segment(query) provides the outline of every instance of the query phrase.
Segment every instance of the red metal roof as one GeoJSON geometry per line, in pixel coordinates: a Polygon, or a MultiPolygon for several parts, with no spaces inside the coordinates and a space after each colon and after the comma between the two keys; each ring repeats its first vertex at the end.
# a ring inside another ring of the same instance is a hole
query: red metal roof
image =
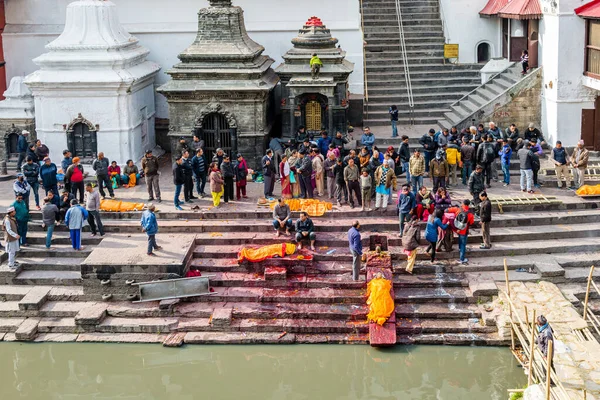
{"type": "Polygon", "coordinates": [[[479,12],[480,16],[484,16],[488,17],[497,15],[498,11],[506,5],[509,1],[510,0],[489,0],[485,7],[479,12]]]}
{"type": "Polygon", "coordinates": [[[518,19],[526,20],[527,19],[540,19],[542,16],[542,11],[538,0],[510,0],[503,8],[498,11],[498,16],[503,18],[518,19]]]}
{"type": "Polygon", "coordinates": [[[579,16],[585,18],[600,18],[600,0],[594,0],[590,2],[579,7],[575,9],[575,13],[579,16]]]}

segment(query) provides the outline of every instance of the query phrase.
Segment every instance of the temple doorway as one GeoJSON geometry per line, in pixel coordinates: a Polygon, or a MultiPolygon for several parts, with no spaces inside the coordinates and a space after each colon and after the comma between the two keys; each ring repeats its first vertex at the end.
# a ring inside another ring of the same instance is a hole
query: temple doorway
{"type": "Polygon", "coordinates": [[[314,136],[318,136],[322,130],[327,130],[327,97],[319,94],[306,94],[301,97],[299,103],[302,117],[302,122],[301,124],[305,126],[307,132],[314,136]]]}
{"type": "Polygon", "coordinates": [[[209,162],[218,148],[223,149],[225,153],[233,157],[236,155],[232,153],[238,150],[234,148],[234,141],[231,135],[234,135],[226,118],[223,114],[215,112],[205,116],[202,121],[202,126],[200,129],[196,129],[196,133],[200,133],[200,138],[205,142],[205,157],[209,162]]]}
{"type": "Polygon", "coordinates": [[[8,131],[5,137],[5,146],[6,150],[7,160],[15,160],[18,158],[17,145],[19,136],[18,131],[14,130],[14,128],[8,131]]]}
{"type": "Polygon", "coordinates": [[[73,157],[78,157],[83,160],[91,160],[97,158],[97,138],[95,130],[91,130],[87,123],[79,122],[72,125],[71,129],[67,131],[67,138],[68,148],[73,157]]]}

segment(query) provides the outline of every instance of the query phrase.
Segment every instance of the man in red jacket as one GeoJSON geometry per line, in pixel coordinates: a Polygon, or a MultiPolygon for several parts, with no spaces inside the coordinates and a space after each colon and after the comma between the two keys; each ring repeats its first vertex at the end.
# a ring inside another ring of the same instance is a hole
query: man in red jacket
{"type": "Polygon", "coordinates": [[[459,252],[460,256],[459,263],[462,264],[467,264],[469,260],[465,257],[466,255],[466,250],[467,242],[469,231],[469,227],[474,224],[474,216],[470,209],[471,200],[465,199],[454,221],[455,230],[458,235],[459,243],[459,252]]]}

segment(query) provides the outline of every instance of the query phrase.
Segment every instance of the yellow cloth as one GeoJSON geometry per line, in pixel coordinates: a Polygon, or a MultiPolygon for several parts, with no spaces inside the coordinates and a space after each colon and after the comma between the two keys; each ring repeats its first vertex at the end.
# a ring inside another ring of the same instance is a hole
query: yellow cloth
{"type": "Polygon", "coordinates": [[[589,185],[582,185],[576,192],[576,194],[580,196],[585,195],[596,195],[600,196],[600,185],[593,185],[595,186],[589,185]]]}
{"type": "Polygon", "coordinates": [[[129,182],[127,186],[129,188],[135,187],[137,183],[136,174],[134,173],[129,175],[129,182]]]}
{"type": "Polygon", "coordinates": [[[260,262],[273,257],[277,256],[282,257],[293,254],[296,250],[296,246],[291,243],[280,243],[256,248],[243,248],[239,251],[238,256],[238,262],[243,262],[241,261],[247,260],[251,262],[260,262]]]}
{"type": "Polygon", "coordinates": [[[367,305],[369,305],[369,312],[367,316],[368,321],[377,323],[380,326],[384,324],[395,310],[394,301],[391,296],[391,281],[384,278],[375,278],[370,281],[367,286],[367,305]]]}
{"type": "MultiPolygon", "coordinates": [[[[289,206],[291,211],[303,211],[307,212],[309,216],[314,217],[323,216],[326,211],[332,210],[332,203],[328,202],[321,201],[316,199],[286,199],[284,202],[289,206]]],[[[275,207],[277,201],[273,201],[270,205],[271,209],[275,207]]]]}
{"type": "Polygon", "coordinates": [[[224,193],[224,189],[220,191],[222,192],[212,192],[213,203],[214,207],[218,207],[220,203],[221,197],[222,197],[224,193]]]}
{"type": "Polygon", "coordinates": [[[417,257],[417,249],[410,251],[410,255],[407,256],[407,262],[406,271],[410,273],[412,273],[417,257]]]}
{"type": "Polygon", "coordinates": [[[120,212],[139,211],[143,210],[145,206],[144,203],[125,202],[117,200],[101,200],[100,205],[100,210],[104,211],[115,212],[120,212]]]}

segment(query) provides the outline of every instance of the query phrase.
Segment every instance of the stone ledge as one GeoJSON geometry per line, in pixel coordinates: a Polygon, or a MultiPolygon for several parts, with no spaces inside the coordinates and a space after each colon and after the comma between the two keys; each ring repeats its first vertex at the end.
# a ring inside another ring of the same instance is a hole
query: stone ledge
{"type": "Polygon", "coordinates": [[[97,303],[89,307],[83,309],[79,311],[75,317],[75,325],[97,325],[101,323],[107,314],[108,303],[97,303]]]}
{"type": "Polygon", "coordinates": [[[32,341],[35,337],[37,333],[40,320],[39,318],[29,318],[23,322],[15,332],[15,336],[18,341],[32,341]]]}
{"type": "Polygon", "coordinates": [[[233,309],[230,307],[227,308],[219,308],[215,309],[212,315],[211,320],[211,324],[216,327],[226,327],[231,325],[233,309]]]}
{"type": "Polygon", "coordinates": [[[24,311],[29,310],[39,310],[42,306],[47,300],[50,291],[50,287],[34,287],[18,302],[19,309],[24,311]]]}
{"type": "Polygon", "coordinates": [[[133,334],[129,333],[125,334],[99,333],[81,333],[76,340],[78,342],[93,342],[116,343],[163,343],[167,336],[166,334],[143,334],[137,333],[133,334]]]}
{"type": "Polygon", "coordinates": [[[232,333],[210,332],[189,332],[185,335],[184,342],[187,344],[288,344],[295,343],[297,337],[293,334],[275,333],[232,333]]]}

